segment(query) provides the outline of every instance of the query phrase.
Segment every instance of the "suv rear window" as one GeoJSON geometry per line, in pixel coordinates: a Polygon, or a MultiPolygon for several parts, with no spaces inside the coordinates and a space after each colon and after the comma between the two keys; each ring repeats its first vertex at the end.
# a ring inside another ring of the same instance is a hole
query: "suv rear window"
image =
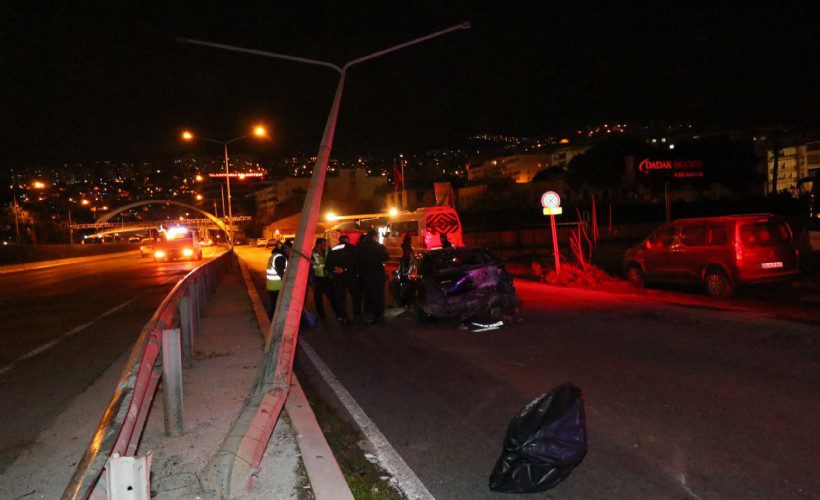
{"type": "Polygon", "coordinates": [[[786,225],[782,222],[770,221],[752,223],[741,226],[740,233],[741,242],[744,246],[752,248],[757,247],[770,247],[788,244],[790,240],[790,233],[786,225]]]}

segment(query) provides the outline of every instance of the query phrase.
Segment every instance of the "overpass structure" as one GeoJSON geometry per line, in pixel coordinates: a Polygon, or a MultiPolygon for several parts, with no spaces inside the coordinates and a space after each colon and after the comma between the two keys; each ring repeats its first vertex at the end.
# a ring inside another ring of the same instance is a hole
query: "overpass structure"
{"type": "MultiPolygon", "coordinates": [[[[186,225],[215,230],[223,230],[223,227],[218,225],[208,218],[185,218],[183,219],[171,219],[148,221],[141,221],[117,223],[112,222],[96,223],[73,224],[69,227],[73,230],[87,230],[92,229],[97,231],[88,237],[106,236],[111,234],[130,233],[155,229],[161,226],[166,227],[182,224],[186,225]]],[[[251,220],[251,216],[233,216],[234,230],[237,232],[236,223],[251,220]]],[[[227,227],[227,218],[219,218],[225,227],[227,227]]]]}
{"type": "MultiPolygon", "coordinates": [[[[97,232],[87,237],[100,237],[111,234],[125,233],[149,230],[164,226],[183,224],[197,227],[201,229],[212,229],[221,230],[227,234],[229,230],[226,217],[219,218],[195,206],[173,200],[142,200],[116,209],[106,214],[94,223],[80,224],[74,224],[70,226],[71,230],[95,229],[97,232]],[[148,205],[174,205],[205,216],[201,218],[193,218],[183,217],[179,219],[169,219],[154,221],[143,221],[114,223],[110,221],[117,215],[131,209],[148,205]]],[[[234,233],[237,229],[235,223],[250,220],[250,216],[235,216],[233,219],[234,227],[230,228],[234,233]]]]}

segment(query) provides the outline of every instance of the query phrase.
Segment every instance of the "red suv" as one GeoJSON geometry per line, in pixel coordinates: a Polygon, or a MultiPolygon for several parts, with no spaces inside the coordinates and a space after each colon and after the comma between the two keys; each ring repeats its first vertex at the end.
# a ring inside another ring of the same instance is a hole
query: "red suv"
{"type": "Polygon", "coordinates": [[[640,244],[627,250],[624,261],[625,274],[630,283],[641,288],[647,281],[703,283],[709,295],[721,298],[730,297],[738,285],[782,281],[787,281],[797,275],[799,271],[797,251],[789,225],[770,214],[754,214],[678,220],[657,229],[640,244]]]}

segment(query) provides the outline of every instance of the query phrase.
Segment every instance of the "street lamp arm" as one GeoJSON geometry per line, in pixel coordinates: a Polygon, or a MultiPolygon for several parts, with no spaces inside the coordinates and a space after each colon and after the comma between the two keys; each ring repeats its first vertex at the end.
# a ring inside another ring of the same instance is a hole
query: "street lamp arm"
{"type": "Polygon", "coordinates": [[[405,42],[350,61],[341,68],[342,73],[354,65],[413,45],[426,41],[451,32],[464,29],[464,30],[469,29],[471,25],[470,22],[465,22],[458,25],[454,26],[405,42]]]}
{"type": "Polygon", "coordinates": [[[247,134],[240,137],[234,138],[230,140],[225,142],[225,144],[230,144],[237,141],[250,137],[255,134],[247,134]]]}
{"type": "Polygon", "coordinates": [[[178,38],[177,42],[216,48],[225,50],[281,59],[298,62],[328,67],[336,71],[341,73],[342,69],[335,64],[329,62],[289,55],[254,49],[245,48],[231,45],[210,42],[194,39],[182,38],[178,38]]]}
{"type": "Polygon", "coordinates": [[[200,136],[198,135],[194,135],[193,138],[195,140],[201,140],[216,143],[223,145],[223,146],[227,144],[225,141],[222,141],[205,137],[200,136]]]}

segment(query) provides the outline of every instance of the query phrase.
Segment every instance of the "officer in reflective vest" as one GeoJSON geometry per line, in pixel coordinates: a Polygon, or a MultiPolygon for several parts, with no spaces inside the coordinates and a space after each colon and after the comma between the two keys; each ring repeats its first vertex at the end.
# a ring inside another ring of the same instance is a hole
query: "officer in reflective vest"
{"type": "Polygon", "coordinates": [[[292,247],[292,242],[288,241],[281,248],[277,247],[272,252],[268,262],[266,274],[266,287],[270,300],[270,310],[269,317],[272,318],[276,305],[279,292],[282,287],[282,283],[287,265],[288,258],[292,247]]]}
{"type": "Polygon", "coordinates": [[[326,320],[323,300],[325,296],[336,314],[336,310],[332,284],[326,269],[326,259],[328,254],[326,238],[316,238],[316,242],[312,252],[312,257],[313,281],[312,279],[314,300],[317,314],[321,320],[326,320]]]}

